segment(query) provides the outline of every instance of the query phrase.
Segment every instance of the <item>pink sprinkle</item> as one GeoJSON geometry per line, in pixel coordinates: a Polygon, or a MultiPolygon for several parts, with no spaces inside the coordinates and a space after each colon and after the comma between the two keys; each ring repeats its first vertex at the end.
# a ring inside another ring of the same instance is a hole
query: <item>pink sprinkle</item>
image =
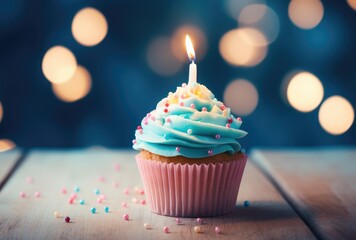
{"type": "Polygon", "coordinates": [[[146,200],[142,199],[144,200],[141,200],[141,204],[144,205],[146,205],[146,200]]]}
{"type": "Polygon", "coordinates": [[[20,192],[19,195],[21,198],[25,198],[26,197],[26,193],[24,192],[20,192]]]}
{"type": "Polygon", "coordinates": [[[98,199],[97,197],[97,203],[101,203],[99,204],[103,203],[103,199],[99,197],[98,199]]]}
{"type": "Polygon", "coordinates": [[[28,184],[32,184],[33,182],[33,178],[30,176],[26,178],[26,181],[28,184]]]}
{"type": "Polygon", "coordinates": [[[137,131],[141,134],[143,133],[143,130],[141,129],[137,131]]]}
{"type": "Polygon", "coordinates": [[[222,109],[220,110],[225,110],[226,108],[225,104],[224,106],[223,104],[220,108],[222,109]]]}
{"type": "Polygon", "coordinates": [[[213,155],[213,150],[209,150],[208,153],[209,155],[213,155]]]}
{"type": "Polygon", "coordinates": [[[221,231],[220,227],[215,227],[215,233],[220,234],[221,232],[221,231]]]}
{"type": "Polygon", "coordinates": [[[189,106],[193,109],[195,109],[195,105],[193,104],[192,104],[189,106]]]}
{"type": "Polygon", "coordinates": [[[129,215],[128,214],[124,214],[123,217],[124,220],[127,221],[129,220],[129,215]]]}
{"type": "Polygon", "coordinates": [[[167,123],[171,123],[171,119],[169,118],[167,118],[166,121],[167,123]]]}
{"type": "Polygon", "coordinates": [[[102,194],[102,195],[99,196],[100,199],[105,200],[106,198],[106,196],[102,194]]]}
{"type": "Polygon", "coordinates": [[[105,177],[101,176],[98,178],[99,183],[100,182],[105,182],[105,177]]]}
{"type": "Polygon", "coordinates": [[[41,192],[35,192],[35,197],[39,198],[41,194],[39,193],[41,192]]]}
{"type": "Polygon", "coordinates": [[[142,195],[146,194],[145,193],[143,189],[142,189],[138,192],[142,195]]]}
{"type": "Polygon", "coordinates": [[[137,125],[137,130],[139,130],[143,128],[139,125],[138,127],[137,125]]]}
{"type": "Polygon", "coordinates": [[[126,208],[127,207],[127,203],[126,202],[122,202],[121,206],[122,204],[122,207],[126,208]]]}
{"type": "Polygon", "coordinates": [[[77,195],[74,193],[72,193],[71,196],[71,198],[76,199],[77,195]]]}
{"type": "Polygon", "coordinates": [[[168,111],[167,107],[166,109],[165,107],[164,112],[167,113],[168,111]]]}
{"type": "Polygon", "coordinates": [[[148,125],[148,121],[144,121],[144,124],[147,125],[148,125]]]}
{"type": "Polygon", "coordinates": [[[197,218],[196,220],[198,224],[203,224],[203,219],[201,218],[197,218]]]}
{"type": "Polygon", "coordinates": [[[180,98],[183,99],[184,99],[185,95],[186,94],[182,94],[181,96],[180,94],[180,98]]]}
{"type": "Polygon", "coordinates": [[[147,113],[146,116],[146,117],[150,117],[151,115],[151,113],[147,113]]]}
{"type": "Polygon", "coordinates": [[[184,102],[180,102],[179,104],[180,106],[184,106],[184,102]]]}
{"type": "Polygon", "coordinates": [[[67,192],[66,188],[62,188],[61,190],[62,194],[66,194],[67,192]]]}
{"type": "MultiPolygon", "coordinates": [[[[115,171],[119,171],[121,167],[120,164],[116,163],[115,164],[114,162],[113,167],[115,171]]],[[[135,139],[134,141],[136,141],[135,139]]]]}
{"type": "Polygon", "coordinates": [[[132,144],[136,144],[137,142],[135,138],[133,141],[132,139],[132,144]]]}
{"type": "Polygon", "coordinates": [[[115,181],[112,182],[113,187],[115,187],[115,188],[119,186],[119,183],[115,181]]]}
{"type": "Polygon", "coordinates": [[[178,225],[181,224],[181,219],[179,218],[175,218],[176,225],[177,223],[178,225]]]}
{"type": "Polygon", "coordinates": [[[184,88],[188,85],[185,83],[183,83],[182,86],[184,88]]]}
{"type": "Polygon", "coordinates": [[[238,116],[237,121],[241,121],[243,120],[239,117],[238,116]]]}
{"type": "Polygon", "coordinates": [[[176,147],[175,151],[176,150],[178,152],[180,152],[180,147],[176,147]]]}
{"type": "Polygon", "coordinates": [[[232,123],[233,122],[232,118],[229,118],[228,121],[228,123],[232,123]]]}
{"type": "Polygon", "coordinates": [[[208,108],[204,107],[203,106],[202,111],[206,112],[208,110],[206,109],[208,108]]]}
{"type": "Polygon", "coordinates": [[[165,233],[169,233],[169,229],[166,225],[164,228],[163,226],[163,232],[165,233]]]}
{"type": "Polygon", "coordinates": [[[218,134],[216,134],[215,137],[215,139],[220,139],[220,135],[218,134]]]}
{"type": "Polygon", "coordinates": [[[167,101],[165,104],[165,107],[168,107],[169,105],[169,103],[167,101]]]}
{"type": "Polygon", "coordinates": [[[232,126],[230,124],[226,124],[226,127],[229,128],[232,126]]]}
{"type": "Polygon", "coordinates": [[[152,121],[155,121],[155,116],[151,115],[150,118],[152,121]]]}
{"type": "Polygon", "coordinates": [[[70,198],[69,200],[68,198],[68,203],[71,204],[75,203],[74,202],[74,198],[70,198]]]}
{"type": "Polygon", "coordinates": [[[129,195],[129,189],[127,188],[124,189],[124,194],[127,195],[129,195]]]}

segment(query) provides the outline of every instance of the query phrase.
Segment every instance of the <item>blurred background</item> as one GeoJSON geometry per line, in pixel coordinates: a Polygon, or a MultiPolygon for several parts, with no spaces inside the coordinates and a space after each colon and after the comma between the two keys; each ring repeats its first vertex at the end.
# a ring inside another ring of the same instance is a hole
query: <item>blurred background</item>
{"type": "Polygon", "coordinates": [[[134,130],[146,113],[155,108],[157,102],[188,79],[189,64],[184,43],[186,33],[190,35],[197,55],[198,81],[206,86],[244,121],[242,128],[250,133],[240,142],[247,148],[258,146],[307,146],[352,145],[356,143],[356,130],[354,124],[354,107],[356,103],[356,0],[325,1],[313,0],[269,1],[258,0],[190,1],[186,0],[176,1],[159,0],[151,1],[122,0],[118,1],[48,0],[29,1],[23,0],[0,0],[0,152],[15,147],[87,147],[100,146],[114,148],[129,148],[134,137],[134,130]]]}

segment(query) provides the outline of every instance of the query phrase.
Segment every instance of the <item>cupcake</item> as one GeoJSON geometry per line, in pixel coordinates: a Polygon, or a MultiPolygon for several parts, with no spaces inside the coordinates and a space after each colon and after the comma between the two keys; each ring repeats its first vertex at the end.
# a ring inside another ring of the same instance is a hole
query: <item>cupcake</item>
{"type": "Polygon", "coordinates": [[[154,110],[147,114],[137,128],[132,147],[140,152],[135,156],[145,189],[149,206],[153,212],[162,215],[182,217],[193,217],[216,216],[230,212],[235,208],[238,191],[247,159],[246,155],[241,151],[241,146],[237,140],[248,133],[240,129],[242,122],[240,118],[235,118],[228,107],[216,99],[211,91],[203,85],[198,83],[184,84],[159,102],[154,110]]]}

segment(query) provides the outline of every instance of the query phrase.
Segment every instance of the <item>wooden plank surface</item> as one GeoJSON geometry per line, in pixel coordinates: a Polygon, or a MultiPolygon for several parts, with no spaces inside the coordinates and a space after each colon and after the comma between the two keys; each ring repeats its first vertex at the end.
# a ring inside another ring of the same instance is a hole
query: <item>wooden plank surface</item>
{"type": "Polygon", "coordinates": [[[278,187],[284,192],[291,203],[310,226],[319,238],[324,239],[356,239],[356,149],[352,148],[346,148],[328,149],[324,148],[311,150],[299,149],[281,151],[267,150],[254,150],[251,157],[269,176],[273,178],[278,187]]]}
{"type": "Polygon", "coordinates": [[[145,197],[133,191],[136,186],[142,186],[141,181],[134,157],[135,152],[127,151],[89,150],[85,151],[57,152],[38,151],[30,153],[30,155],[7,183],[0,195],[0,239],[110,239],[114,238],[123,239],[213,239],[217,238],[234,239],[315,239],[313,234],[254,165],[248,163],[244,175],[238,201],[238,206],[233,213],[220,217],[204,219],[203,234],[194,233],[193,228],[196,224],[196,219],[189,218],[181,219],[182,225],[176,225],[173,217],[165,217],[151,213],[147,205],[132,203],[132,198],[142,199],[145,197]],[[72,206],[67,201],[74,186],[81,187],[77,197],[86,201],[85,205],[80,205],[77,199],[72,206]],[[97,188],[108,197],[102,205],[96,202],[97,196],[92,191],[97,188]],[[72,218],[72,222],[68,224],[64,222],[64,218],[56,218],[52,215],[55,211],[72,218]],[[217,235],[213,232],[216,225],[222,229],[223,234],[217,235]],[[34,181],[31,185],[24,181],[27,176],[33,176],[34,181]],[[244,200],[250,200],[251,206],[246,208],[241,205],[244,200]],[[25,191],[27,196],[24,200],[18,196],[19,191],[25,191]],[[154,226],[150,231],[143,228],[144,222],[154,226]],[[167,226],[171,229],[169,235],[162,232],[163,226],[167,226]],[[121,170],[115,171],[112,166],[116,163],[121,164],[121,170]],[[65,195],[61,193],[61,187],[67,187],[69,193],[65,195]],[[93,214],[89,211],[92,206],[97,207],[97,213],[93,214]],[[124,214],[129,214],[130,221],[121,220],[124,214]],[[38,199],[34,195],[35,190],[41,192],[42,196],[38,199]],[[104,213],[104,206],[110,206],[110,213],[104,213]],[[120,185],[115,189],[111,181],[117,181],[120,185]],[[124,195],[124,188],[130,188],[130,194],[124,195]],[[128,203],[127,209],[120,206],[123,201],[128,203]],[[104,182],[97,181],[100,176],[106,177],[104,182]]]}
{"type": "Polygon", "coordinates": [[[0,153],[0,186],[1,186],[3,181],[10,171],[14,166],[16,162],[19,158],[21,153],[20,152],[19,150],[10,150],[12,151],[8,151],[0,153]]]}

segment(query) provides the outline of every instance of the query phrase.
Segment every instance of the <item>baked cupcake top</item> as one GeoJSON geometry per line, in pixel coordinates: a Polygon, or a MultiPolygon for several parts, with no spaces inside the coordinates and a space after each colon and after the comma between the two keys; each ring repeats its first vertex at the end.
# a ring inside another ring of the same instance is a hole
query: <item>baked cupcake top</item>
{"type": "Polygon", "coordinates": [[[235,118],[231,113],[230,109],[221,102],[216,99],[211,91],[203,85],[196,83],[190,85],[183,84],[182,87],[178,87],[175,93],[170,92],[167,97],[163,99],[157,104],[156,109],[147,114],[143,119],[140,126],[138,126],[135,135],[136,139],[133,142],[133,148],[137,150],[145,150],[158,155],[169,157],[181,155],[190,158],[200,158],[223,153],[234,154],[242,148],[236,139],[244,137],[247,133],[239,129],[242,123],[241,118],[235,118]]]}

